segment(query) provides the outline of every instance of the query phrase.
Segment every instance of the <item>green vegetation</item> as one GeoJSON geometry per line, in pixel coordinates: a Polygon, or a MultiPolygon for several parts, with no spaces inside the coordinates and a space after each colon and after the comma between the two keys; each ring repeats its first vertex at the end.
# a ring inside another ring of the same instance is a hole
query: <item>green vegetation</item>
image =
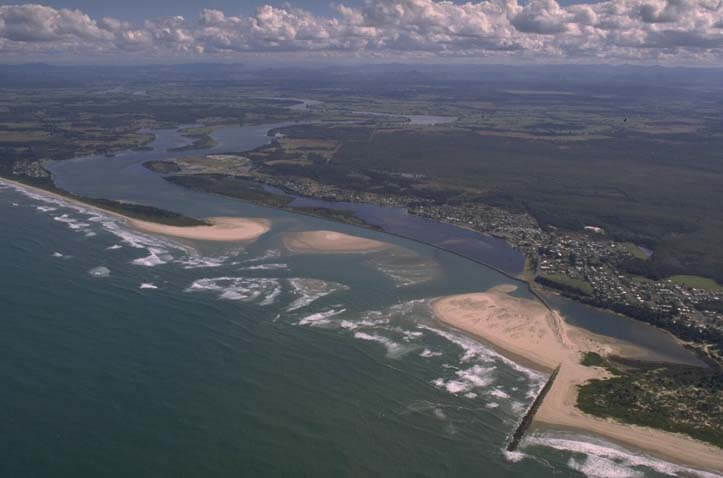
{"type": "Polygon", "coordinates": [[[284,208],[294,199],[292,197],[273,193],[265,191],[262,186],[239,177],[225,175],[211,174],[196,174],[192,175],[180,175],[166,176],[165,179],[172,183],[191,188],[191,189],[233,197],[253,203],[271,207],[284,208]]]}
{"type": "Polygon", "coordinates": [[[424,179],[405,184],[386,178],[394,187],[422,191],[424,185],[436,192],[433,197],[442,202],[449,202],[475,191],[477,201],[512,210],[528,210],[542,225],[578,231],[592,223],[604,228],[613,239],[650,245],[656,251],[648,266],[680,273],[692,272],[714,278],[723,278],[723,250],[716,246],[723,240],[723,219],[714,205],[723,202],[718,185],[723,182],[723,165],[716,152],[723,144],[723,140],[713,136],[696,142],[697,135],[689,135],[674,143],[662,142],[658,136],[629,135],[568,143],[561,149],[557,143],[520,138],[506,138],[483,136],[476,131],[449,128],[431,131],[409,130],[378,132],[369,140],[345,142],[331,162],[338,168],[365,172],[371,170],[423,175],[424,179]]]}
{"type": "Polygon", "coordinates": [[[180,214],[150,206],[111,200],[74,196],[70,197],[91,205],[135,219],[173,226],[188,227],[195,226],[210,225],[207,222],[180,214]]]}
{"type": "Polygon", "coordinates": [[[162,174],[167,174],[180,172],[181,168],[173,161],[162,161],[148,161],[143,163],[143,167],[151,171],[162,174]]]}
{"type": "Polygon", "coordinates": [[[635,258],[641,260],[647,260],[648,256],[640,247],[631,242],[627,242],[623,244],[628,252],[635,258]]]}
{"type": "Polygon", "coordinates": [[[723,287],[715,281],[704,277],[689,275],[676,275],[667,278],[672,282],[694,288],[713,291],[723,291],[723,287]]]}
{"type": "Polygon", "coordinates": [[[289,208],[292,212],[314,216],[320,217],[347,224],[374,229],[381,229],[377,226],[372,226],[362,219],[358,218],[352,211],[344,210],[340,210],[325,208],[296,207],[289,208]]]}
{"type": "Polygon", "coordinates": [[[604,360],[602,356],[594,352],[585,352],[581,361],[582,365],[593,367],[600,367],[604,365],[604,360]]]}
{"type": "Polygon", "coordinates": [[[210,136],[214,129],[210,127],[195,127],[182,130],[182,136],[193,139],[192,143],[182,146],[168,149],[169,152],[179,152],[214,148],[213,147],[218,143],[210,136]]]}
{"type": "Polygon", "coordinates": [[[692,437],[723,448],[723,374],[719,371],[712,371],[700,368],[681,366],[647,368],[631,368],[624,371],[621,375],[608,379],[592,381],[580,387],[577,406],[584,412],[606,418],[613,418],[623,422],[687,434],[692,437]]]}
{"type": "Polygon", "coordinates": [[[207,222],[170,211],[150,206],[101,198],[93,198],[72,194],[55,186],[49,177],[43,177],[9,176],[8,178],[31,186],[41,188],[70,199],[77,201],[128,217],[135,219],[167,225],[183,227],[210,225],[207,222]]]}
{"type": "Polygon", "coordinates": [[[556,274],[543,274],[545,275],[540,275],[535,278],[536,281],[542,284],[556,289],[578,294],[586,295],[587,296],[592,295],[593,291],[592,286],[586,281],[556,274]]]}

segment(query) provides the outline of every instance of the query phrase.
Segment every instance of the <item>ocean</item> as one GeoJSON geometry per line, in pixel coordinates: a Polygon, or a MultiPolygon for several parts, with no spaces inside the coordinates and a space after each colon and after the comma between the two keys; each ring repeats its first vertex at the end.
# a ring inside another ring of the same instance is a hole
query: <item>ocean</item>
{"type": "MultiPolygon", "coordinates": [[[[135,232],[115,217],[0,182],[0,381],[0,422],[2,426],[0,476],[495,476],[667,476],[691,471],[583,434],[535,427],[515,454],[504,451],[507,440],[546,376],[515,363],[482,344],[435,321],[427,306],[432,297],[483,290],[511,280],[498,272],[454,254],[402,238],[181,189],[139,166],[143,160],[164,155],[166,147],[181,141],[175,133],[160,134],[153,151],[60,162],[51,168],[59,185],[77,193],[137,201],[200,217],[226,215],[271,218],[273,231],[248,246],[177,241],[135,232]],[[400,247],[379,254],[289,254],[279,239],[285,231],[328,229],[384,240],[400,247]]],[[[256,128],[242,143],[218,145],[235,152],[264,140],[266,128],[256,128]]],[[[514,257],[494,240],[484,247],[490,256],[514,257]]],[[[661,344],[656,354],[683,354],[670,344],[661,344]]],[[[585,308],[572,310],[584,324],[585,308]]],[[[514,293],[531,298],[523,287],[514,293]]]]}

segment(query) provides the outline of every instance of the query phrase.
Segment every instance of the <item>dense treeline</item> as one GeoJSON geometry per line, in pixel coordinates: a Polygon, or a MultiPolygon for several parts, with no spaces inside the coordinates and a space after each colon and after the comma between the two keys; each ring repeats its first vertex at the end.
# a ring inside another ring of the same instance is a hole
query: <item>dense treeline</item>
{"type": "Polygon", "coordinates": [[[184,227],[208,225],[207,222],[170,211],[150,206],[100,198],[94,198],[76,195],[57,188],[50,177],[38,178],[6,174],[0,171],[0,176],[32,186],[44,189],[74,200],[112,212],[135,219],[168,225],[184,227]]]}
{"type": "Polygon", "coordinates": [[[723,421],[723,374],[719,371],[713,371],[696,367],[672,366],[661,368],[650,368],[636,369],[623,366],[611,369],[619,376],[603,380],[593,380],[580,387],[577,406],[585,412],[607,418],[614,418],[624,422],[686,434],[723,448],[723,429],[720,425],[723,421]]]}
{"type": "Polygon", "coordinates": [[[170,211],[161,209],[155,207],[142,205],[99,198],[75,197],[83,202],[103,209],[121,214],[136,219],[174,226],[179,226],[183,227],[209,225],[207,222],[170,211]]]}
{"type": "Polygon", "coordinates": [[[243,179],[232,176],[215,174],[197,174],[193,175],[175,175],[163,177],[168,181],[183,186],[200,191],[224,195],[237,198],[254,203],[275,207],[282,208],[288,205],[294,199],[289,196],[271,193],[263,190],[261,186],[243,179]]]}
{"type": "Polygon", "coordinates": [[[495,201],[494,205],[517,210],[521,204],[544,226],[578,230],[587,224],[602,227],[610,238],[647,245],[656,252],[649,264],[633,264],[629,267],[645,267],[644,275],[698,274],[723,282],[723,221],[718,204],[723,203],[723,163],[718,153],[723,147],[723,140],[717,137],[701,137],[691,134],[676,142],[661,141],[659,137],[635,135],[563,143],[485,135],[476,132],[451,129],[430,132],[410,130],[377,133],[367,141],[346,141],[335,157],[336,163],[350,170],[371,169],[402,173],[421,174],[440,187],[460,190],[477,189],[495,201]]]}

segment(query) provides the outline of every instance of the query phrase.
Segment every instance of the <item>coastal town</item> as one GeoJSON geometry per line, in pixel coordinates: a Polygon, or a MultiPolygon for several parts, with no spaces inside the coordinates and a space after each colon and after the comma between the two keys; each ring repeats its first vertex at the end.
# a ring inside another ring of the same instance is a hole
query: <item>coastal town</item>
{"type": "MultiPolygon", "coordinates": [[[[294,195],[339,202],[365,203],[388,207],[406,208],[408,213],[470,229],[504,239],[526,256],[526,270],[522,275],[536,287],[543,287],[587,304],[614,311],[668,330],[697,349],[714,364],[723,363],[723,290],[716,287],[697,287],[683,280],[669,279],[654,280],[622,270],[620,265],[631,259],[647,260],[652,253],[639,245],[611,240],[602,228],[590,224],[582,231],[569,231],[552,228],[543,229],[531,215],[525,212],[515,212],[476,202],[462,202],[458,204],[442,204],[416,196],[356,190],[319,182],[309,178],[269,174],[248,166],[246,158],[237,157],[245,165],[241,174],[253,181],[277,188],[294,195]]],[[[16,172],[31,177],[44,177],[48,174],[37,161],[19,164],[16,172]]],[[[192,159],[170,164],[177,173],[179,163],[183,174],[196,173],[192,159]]],[[[343,216],[336,215],[333,219],[344,220],[343,216]]]]}
{"type": "Polygon", "coordinates": [[[555,230],[543,231],[532,217],[526,213],[514,214],[495,207],[472,205],[455,206],[445,205],[429,205],[410,209],[411,213],[472,228],[478,231],[504,238],[527,256],[528,273],[538,283],[586,303],[608,309],[666,328],[685,340],[710,342],[717,345],[705,351],[720,361],[720,347],[723,336],[723,315],[718,308],[723,298],[723,291],[693,287],[667,279],[657,281],[625,273],[615,266],[626,259],[645,252],[634,244],[617,242],[606,238],[602,230],[594,226],[584,232],[574,232],[555,230]]]}
{"type": "Polygon", "coordinates": [[[723,356],[723,313],[720,308],[723,298],[723,290],[715,288],[701,288],[672,279],[654,280],[624,272],[619,266],[625,259],[648,258],[649,250],[634,244],[615,241],[607,237],[603,229],[592,225],[578,232],[553,229],[543,230],[532,216],[525,212],[511,212],[504,209],[479,203],[439,204],[413,196],[355,191],[299,177],[290,178],[254,173],[253,179],[300,196],[343,202],[368,203],[388,207],[406,207],[408,213],[448,223],[505,239],[514,247],[525,254],[527,266],[523,276],[537,286],[544,287],[585,303],[617,312],[655,325],[670,331],[683,340],[689,342],[714,363],[721,363],[723,356]]]}
{"type": "Polygon", "coordinates": [[[0,319],[3,446],[0,477],[88,476],[121,477],[351,476],[478,477],[723,477],[723,0],[204,0],[135,2],[43,0],[0,2],[0,319]]]}

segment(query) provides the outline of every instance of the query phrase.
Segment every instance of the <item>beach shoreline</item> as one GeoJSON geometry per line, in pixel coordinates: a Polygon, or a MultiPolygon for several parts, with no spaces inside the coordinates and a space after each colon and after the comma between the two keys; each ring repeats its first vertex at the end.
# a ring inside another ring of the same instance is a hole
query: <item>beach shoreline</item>
{"type": "Polygon", "coordinates": [[[173,226],[127,218],[128,224],[141,231],[153,234],[158,234],[185,239],[222,242],[247,242],[254,241],[271,229],[271,221],[260,218],[218,217],[205,218],[209,225],[197,226],[173,226]]]}
{"type": "MultiPolygon", "coordinates": [[[[540,303],[510,296],[503,285],[484,293],[466,294],[437,299],[432,304],[435,314],[444,323],[482,340],[513,360],[547,373],[559,364],[564,365],[553,387],[535,417],[535,424],[577,430],[596,434],[621,444],[631,446],[657,457],[690,466],[723,472],[723,452],[719,449],[683,435],[605,420],[585,414],[576,407],[577,387],[588,380],[605,377],[605,371],[579,365],[580,353],[584,350],[608,352],[621,351],[620,355],[629,356],[632,350],[624,350],[612,340],[601,340],[591,333],[565,323],[540,303]],[[504,328],[498,327],[490,332],[484,325],[484,320],[475,322],[465,319],[453,310],[442,310],[441,303],[461,297],[484,299],[499,308],[511,310],[507,318],[538,317],[538,347],[531,347],[523,333],[518,340],[506,340],[504,328]],[[582,337],[589,341],[585,346],[581,345],[582,337]]],[[[304,231],[300,241],[288,243],[284,235],[284,244],[292,252],[307,253],[371,253],[394,247],[390,243],[329,231],[304,231]],[[335,234],[332,238],[322,236],[330,233],[335,234]]],[[[219,236],[212,228],[233,229],[231,223],[202,226],[179,227],[138,220],[58,193],[5,178],[0,178],[1,182],[39,194],[56,198],[70,204],[118,218],[134,228],[141,224],[141,231],[178,237],[175,233],[200,228],[201,237],[185,237],[189,239],[227,241],[229,236],[219,236]],[[214,239],[210,236],[223,237],[214,239]]],[[[269,222],[263,219],[223,218],[211,218],[211,221],[249,221],[253,223],[253,231],[243,228],[244,224],[237,223],[240,240],[248,240],[256,234],[260,235],[268,231],[269,222]]]]}
{"type": "Polygon", "coordinates": [[[580,362],[582,353],[590,351],[606,355],[613,354],[629,358],[645,356],[645,350],[566,324],[556,312],[552,312],[536,301],[510,296],[501,285],[486,292],[455,295],[435,299],[431,305],[434,314],[443,323],[483,340],[513,360],[532,365],[533,369],[548,372],[560,364],[560,372],[534,418],[534,423],[553,428],[557,427],[594,434],[664,460],[696,468],[723,472],[723,450],[685,435],[599,418],[585,413],[577,408],[578,387],[590,380],[607,378],[608,373],[604,368],[583,366],[580,362]]]}
{"type": "Polygon", "coordinates": [[[50,196],[76,206],[97,211],[122,220],[131,227],[142,232],[157,234],[183,239],[220,242],[251,242],[267,232],[271,229],[271,221],[263,218],[217,217],[205,218],[209,225],[191,226],[175,226],[137,219],[58,193],[5,178],[0,178],[0,182],[5,182],[17,188],[25,189],[38,194],[50,196]]]}

